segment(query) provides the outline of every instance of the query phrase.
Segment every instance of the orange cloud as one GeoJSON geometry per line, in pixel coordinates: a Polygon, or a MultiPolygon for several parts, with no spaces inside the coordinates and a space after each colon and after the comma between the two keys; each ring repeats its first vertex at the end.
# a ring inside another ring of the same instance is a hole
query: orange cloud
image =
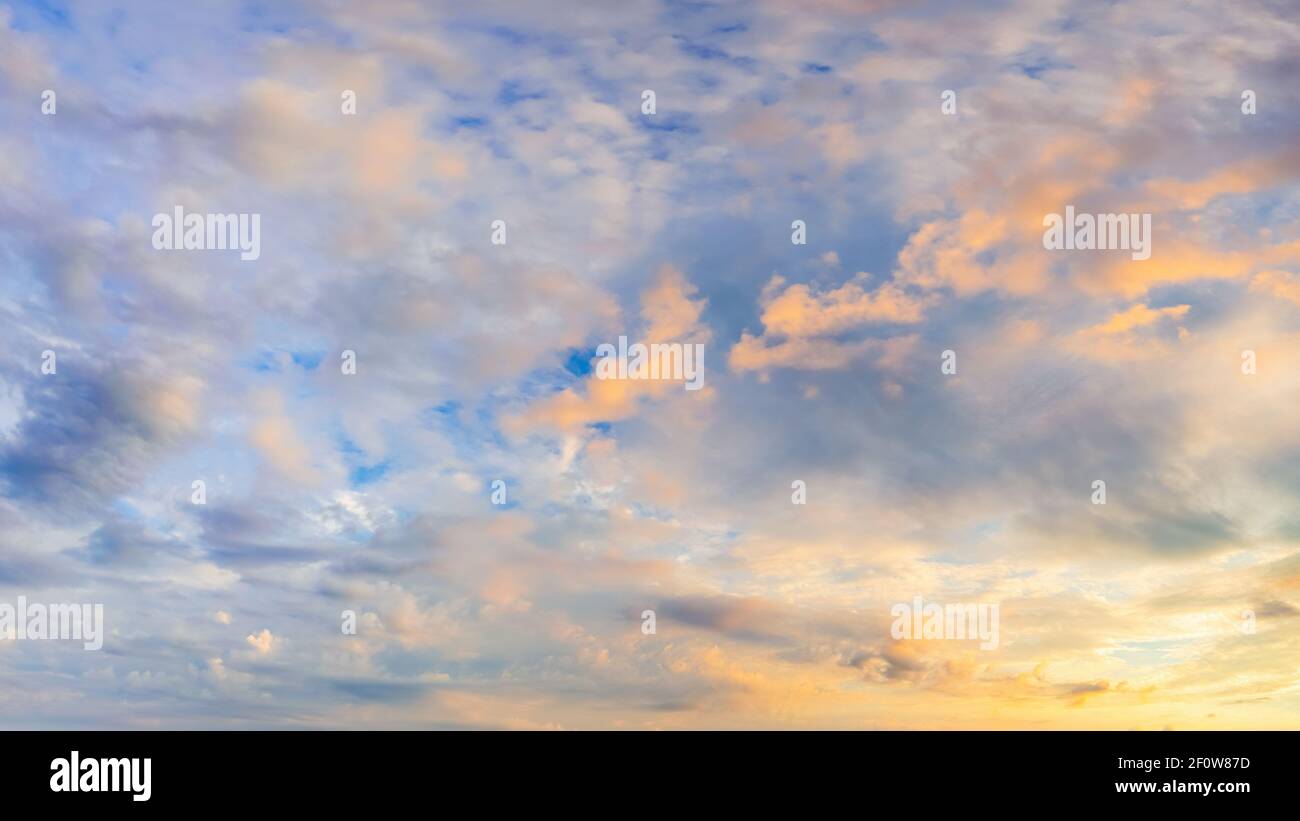
{"type": "Polygon", "coordinates": [[[882,361],[896,359],[904,337],[850,341],[833,338],[837,334],[876,324],[912,324],[922,321],[929,300],[913,295],[895,283],[885,283],[871,292],[862,286],[870,277],[866,272],[859,272],[853,279],[838,287],[826,290],[800,283],[783,288],[785,278],[773,275],[759,297],[763,308],[760,318],[765,330],[759,336],[745,331],[728,355],[729,368],[737,372],[789,368],[813,370],[837,369],[869,353],[877,353],[882,361]]]}
{"type": "Polygon", "coordinates": [[[1085,330],[1084,334],[1095,335],[1112,335],[1125,333],[1137,328],[1152,324],[1165,317],[1182,318],[1191,307],[1186,304],[1155,309],[1150,308],[1144,304],[1138,304],[1114,315],[1104,322],[1085,330]]]}
{"type": "Polygon", "coordinates": [[[1146,189],[1152,195],[1171,202],[1178,208],[1184,210],[1201,209],[1217,196],[1249,193],[1289,184],[1300,178],[1300,147],[1290,147],[1285,150],[1268,156],[1246,159],[1192,181],[1162,178],[1147,182],[1146,189]]]}
{"type": "Polygon", "coordinates": [[[1267,270],[1259,273],[1253,278],[1250,286],[1252,291],[1269,293],[1277,297],[1300,305],[1300,276],[1290,272],[1278,270],[1267,270]]]}
{"type": "Polygon", "coordinates": [[[835,289],[818,293],[805,284],[793,284],[776,296],[770,296],[784,281],[780,276],[774,277],[763,290],[767,298],[761,318],[766,333],[792,337],[805,337],[831,334],[872,323],[917,323],[923,318],[924,301],[908,294],[903,288],[891,283],[884,284],[871,293],[860,285],[870,276],[861,271],[854,279],[835,289]]]}
{"type": "MultiPolygon", "coordinates": [[[[662,398],[670,392],[682,392],[682,382],[666,380],[597,379],[593,373],[581,389],[569,388],[536,403],[521,413],[503,419],[504,428],[516,436],[540,427],[572,432],[592,422],[625,420],[636,413],[643,398],[662,398]]],[[[654,281],[641,295],[641,315],[646,327],[644,340],[656,343],[701,343],[711,338],[711,332],[699,320],[707,301],[696,297],[697,291],[681,271],[668,264],[659,269],[654,281]]],[[[707,388],[699,393],[708,394],[707,388]]]]}

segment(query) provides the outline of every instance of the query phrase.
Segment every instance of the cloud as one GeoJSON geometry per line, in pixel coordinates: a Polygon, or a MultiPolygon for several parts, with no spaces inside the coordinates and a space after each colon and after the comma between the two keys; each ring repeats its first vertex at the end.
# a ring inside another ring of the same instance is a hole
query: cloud
{"type": "Polygon", "coordinates": [[[107,366],[81,362],[66,356],[56,373],[26,385],[22,418],[12,435],[0,444],[0,473],[11,496],[59,508],[69,515],[86,514],[103,506],[146,474],[165,454],[197,431],[200,411],[198,403],[204,383],[190,376],[150,376],[121,361],[107,366]]]}
{"type": "Polygon", "coordinates": [[[1295,35],[1266,4],[1236,8],[1231,20],[1190,4],[1010,3],[991,9],[825,0],[812,6],[660,7],[355,4],[287,8],[229,34],[216,6],[164,19],[133,7],[75,6],[56,16],[25,4],[0,10],[0,258],[0,594],[105,603],[113,663],[22,644],[0,647],[0,684],[25,697],[19,728],[494,727],[575,728],[1291,726],[1300,588],[1294,400],[1299,384],[1295,35]],[[889,606],[920,594],[928,601],[1000,603],[1003,636],[996,652],[958,641],[893,641],[889,606]],[[261,214],[262,257],[152,249],[150,218],[179,204],[189,211],[261,214]],[[1070,205],[1080,212],[1152,214],[1152,256],[1044,250],[1042,217],[1070,205]],[[704,344],[706,385],[594,378],[594,348],[618,339],[704,344]],[[58,114],[41,114],[42,89],[58,90],[58,114]],[[808,245],[790,245],[793,219],[807,222],[808,245]],[[1240,113],[1244,88],[1257,92],[1257,115],[1240,113]],[[1107,482],[1106,505],[1090,501],[1095,480],[1107,482]],[[657,112],[642,114],[644,89],[656,91],[657,112]]]}
{"type": "Polygon", "coordinates": [[[1126,333],[1134,329],[1149,325],[1163,318],[1181,318],[1189,311],[1190,305],[1179,305],[1153,309],[1143,304],[1137,304],[1114,315],[1105,322],[1085,330],[1085,334],[1105,336],[1126,333]]]}
{"type": "Polygon", "coordinates": [[[251,634],[245,637],[245,643],[249,645],[257,655],[264,656],[270,655],[276,647],[276,638],[269,629],[263,629],[255,634],[251,634]]]}
{"type": "Polygon", "coordinates": [[[784,278],[774,275],[764,287],[761,295],[763,334],[755,336],[745,332],[729,353],[729,365],[733,371],[765,371],[773,368],[838,369],[868,354],[875,354],[878,363],[887,366],[911,344],[911,337],[849,339],[842,334],[878,325],[890,326],[915,324],[922,320],[926,301],[889,282],[870,290],[862,286],[871,276],[861,271],[851,280],[833,289],[816,290],[805,284],[786,284],[784,278]]]}
{"type": "MultiPolygon", "coordinates": [[[[621,421],[636,414],[645,399],[661,399],[670,392],[684,391],[682,381],[657,380],[598,379],[593,371],[584,383],[585,390],[567,388],[530,406],[523,412],[506,418],[503,423],[505,429],[517,435],[540,428],[572,432],[592,423],[621,421]]],[[[699,321],[707,300],[694,298],[697,292],[681,271],[667,264],[658,270],[652,283],[640,294],[642,334],[629,337],[629,345],[639,341],[643,344],[707,344],[712,332],[699,321]]],[[[629,336],[627,330],[618,335],[629,336]]]]}
{"type": "Polygon", "coordinates": [[[259,417],[251,426],[249,440],[270,466],[283,476],[297,482],[308,484],[318,483],[319,478],[315,470],[311,451],[301,440],[291,420],[283,413],[281,400],[274,394],[265,394],[260,401],[263,409],[259,417]]]}

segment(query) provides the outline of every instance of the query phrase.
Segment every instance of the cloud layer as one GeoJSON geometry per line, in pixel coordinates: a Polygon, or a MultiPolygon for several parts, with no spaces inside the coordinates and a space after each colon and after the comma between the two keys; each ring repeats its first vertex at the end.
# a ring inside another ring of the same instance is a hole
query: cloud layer
{"type": "Polygon", "coordinates": [[[4,727],[682,728],[687,727],[1296,727],[1300,657],[1300,429],[1292,423],[1300,394],[1300,31],[1284,3],[1160,3],[1010,2],[968,9],[955,4],[410,3],[393,1],[233,8],[228,3],[24,4],[0,10],[0,598],[104,603],[108,637],[98,653],[69,642],[0,641],[4,727]],[[705,389],[686,392],[680,382],[597,379],[595,347],[618,340],[705,345],[705,389]],[[150,218],[178,206],[189,212],[261,214],[261,253],[154,250],[150,218]],[[1000,605],[1001,642],[895,640],[890,606],[916,598],[1000,605]],[[1065,210],[1152,215],[1152,253],[1044,250],[1043,216],[1065,210]]]}

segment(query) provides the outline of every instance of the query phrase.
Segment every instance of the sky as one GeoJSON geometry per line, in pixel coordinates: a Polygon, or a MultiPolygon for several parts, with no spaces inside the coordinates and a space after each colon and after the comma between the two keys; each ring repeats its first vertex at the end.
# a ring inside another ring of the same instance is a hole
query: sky
{"type": "Polygon", "coordinates": [[[0,639],[0,728],[1003,729],[1300,728],[1300,20],[1295,2],[923,2],[189,2],[0,4],[0,602],[102,603],[104,643],[0,639]],[[1074,212],[1150,216],[1149,252],[1045,248],[1044,217],[1074,212]],[[600,378],[597,349],[634,342],[703,345],[702,389],[671,379],[600,378]],[[156,248],[155,214],[257,214],[260,252],[156,248]],[[896,607],[922,602],[998,608],[996,647],[969,638],[897,636],[896,607]]]}

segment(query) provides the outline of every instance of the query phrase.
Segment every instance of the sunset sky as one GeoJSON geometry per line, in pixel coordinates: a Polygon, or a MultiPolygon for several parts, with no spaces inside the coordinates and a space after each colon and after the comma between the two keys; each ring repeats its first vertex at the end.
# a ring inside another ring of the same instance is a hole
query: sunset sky
{"type": "Polygon", "coordinates": [[[845,728],[1300,728],[1300,15],[1294,2],[746,2],[0,2],[0,601],[103,602],[108,635],[97,652],[70,641],[0,641],[0,728],[845,728]],[[260,253],[155,250],[151,220],[179,206],[188,212],[260,214],[260,253]],[[703,383],[596,379],[596,347],[619,340],[703,344],[703,383]],[[1000,642],[894,639],[891,607],[917,598],[1000,607],[1000,642]],[[1151,253],[1044,249],[1043,218],[1066,210],[1152,216],[1151,253]],[[342,611],[357,613],[356,636],[341,631],[342,611]]]}

